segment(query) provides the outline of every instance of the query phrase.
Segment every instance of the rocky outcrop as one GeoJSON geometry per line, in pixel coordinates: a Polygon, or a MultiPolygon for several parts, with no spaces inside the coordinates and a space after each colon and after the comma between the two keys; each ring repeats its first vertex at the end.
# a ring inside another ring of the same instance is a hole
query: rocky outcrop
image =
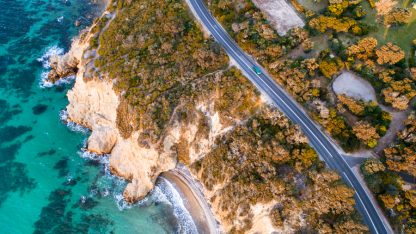
{"type": "Polygon", "coordinates": [[[84,51],[88,48],[89,44],[88,42],[91,36],[87,31],[83,31],[80,37],[73,40],[70,50],[66,54],[62,55],[55,55],[50,57],[49,61],[51,70],[48,75],[48,80],[52,83],[54,83],[60,79],[68,76],[77,74],[84,51]]]}
{"type": "MultiPolygon", "coordinates": [[[[83,39],[75,39],[72,44],[69,52],[61,56],[54,56],[50,58],[50,64],[51,70],[48,76],[50,82],[54,83],[60,79],[67,76],[76,74],[76,78],[74,86],[67,94],[69,102],[67,108],[68,120],[89,128],[91,132],[87,142],[87,150],[97,154],[110,154],[110,168],[113,173],[129,181],[123,195],[128,202],[135,202],[141,199],[149,193],[153,188],[156,180],[160,173],[172,169],[176,166],[176,155],[171,146],[177,142],[179,138],[177,134],[170,136],[168,132],[163,143],[165,147],[161,149],[155,145],[146,148],[142,147],[138,144],[138,140],[139,132],[133,133],[131,137],[127,139],[123,138],[118,130],[116,122],[117,116],[117,109],[120,105],[119,96],[113,89],[113,85],[112,81],[95,77],[92,73],[93,63],[96,54],[94,50],[89,50],[89,43],[92,34],[86,31],[79,37],[83,39]]],[[[108,14],[104,11],[104,15],[108,14]]]]}
{"type": "Polygon", "coordinates": [[[87,149],[92,152],[99,154],[110,154],[110,166],[111,170],[114,174],[126,179],[130,182],[127,186],[124,192],[124,196],[127,201],[132,202],[138,201],[148,194],[154,186],[155,181],[160,173],[174,168],[176,164],[176,158],[171,152],[159,151],[155,146],[147,148],[140,147],[138,143],[138,132],[134,133],[130,138],[124,139],[120,134],[116,126],[117,110],[120,103],[119,98],[113,88],[112,82],[95,78],[91,79],[85,79],[83,74],[85,69],[82,60],[76,79],[74,87],[67,94],[69,102],[67,108],[69,120],[87,127],[92,131],[87,143],[87,149]]]}
{"type": "Polygon", "coordinates": [[[92,133],[90,137],[88,139],[87,146],[88,150],[97,154],[110,154],[117,140],[117,133],[114,129],[107,127],[97,127],[92,133]]]}
{"type": "Polygon", "coordinates": [[[72,55],[74,54],[68,53],[62,56],[56,55],[51,57],[49,62],[50,62],[51,71],[49,72],[48,76],[48,80],[53,83],[57,81],[61,78],[76,74],[78,67],[79,60],[72,55]]]}
{"type": "Polygon", "coordinates": [[[112,173],[129,181],[123,193],[125,200],[132,203],[144,198],[153,188],[158,177],[161,173],[175,168],[181,142],[190,147],[187,157],[191,163],[203,156],[210,151],[214,144],[217,136],[231,129],[231,126],[223,126],[220,122],[218,113],[214,111],[214,106],[209,100],[196,106],[195,110],[197,118],[188,123],[184,123],[174,117],[168,127],[160,142],[144,146],[140,144],[140,131],[133,132],[126,140],[120,133],[116,125],[117,111],[120,103],[118,94],[113,89],[113,83],[104,79],[88,78],[84,75],[87,59],[82,58],[77,75],[74,87],[67,94],[69,102],[67,109],[69,120],[87,127],[92,131],[87,143],[87,150],[99,154],[109,154],[110,168],[112,173]],[[197,127],[202,118],[207,122],[208,128],[204,134],[197,127]]]}
{"type": "Polygon", "coordinates": [[[170,151],[158,150],[153,146],[146,148],[139,145],[137,140],[139,135],[137,131],[130,138],[126,139],[119,137],[118,140],[111,153],[110,160],[110,166],[112,173],[130,181],[130,182],[125,189],[123,195],[126,201],[133,203],[145,197],[153,188],[157,178],[160,173],[173,169],[176,165],[176,157],[174,153],[170,151]]]}

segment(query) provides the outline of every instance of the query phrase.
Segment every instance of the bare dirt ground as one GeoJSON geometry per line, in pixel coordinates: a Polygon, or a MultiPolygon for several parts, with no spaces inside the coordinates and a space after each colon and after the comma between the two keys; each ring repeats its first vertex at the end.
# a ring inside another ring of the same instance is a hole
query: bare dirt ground
{"type": "Polygon", "coordinates": [[[268,18],[273,26],[277,31],[279,35],[284,35],[291,29],[297,27],[304,27],[304,22],[290,4],[284,0],[253,0],[253,3],[260,9],[268,15],[268,18]]]}
{"type": "Polygon", "coordinates": [[[344,71],[342,74],[337,77],[333,83],[333,89],[336,94],[344,94],[348,96],[352,97],[356,99],[361,99],[367,101],[377,101],[374,89],[369,82],[354,74],[348,71],[344,71]]]}

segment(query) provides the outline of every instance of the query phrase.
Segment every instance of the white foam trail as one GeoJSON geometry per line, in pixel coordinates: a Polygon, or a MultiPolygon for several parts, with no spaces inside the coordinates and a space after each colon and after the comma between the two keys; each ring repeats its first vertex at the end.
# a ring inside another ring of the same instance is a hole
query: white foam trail
{"type": "Polygon", "coordinates": [[[172,206],[174,211],[174,215],[179,219],[179,228],[178,232],[181,233],[198,233],[197,230],[196,226],[188,210],[186,209],[182,199],[178,192],[170,182],[164,178],[160,178],[160,181],[157,186],[162,192],[165,196],[166,198],[172,206]]]}
{"type": "Polygon", "coordinates": [[[52,56],[60,56],[64,54],[64,49],[59,47],[56,45],[47,48],[44,53],[41,57],[37,59],[37,61],[41,62],[44,69],[44,70],[41,74],[39,85],[42,88],[49,88],[56,85],[57,86],[68,84],[72,83],[75,78],[73,75],[59,79],[57,82],[53,83],[48,80],[48,76],[50,67],[50,65],[49,61],[52,56]]]}
{"type": "MultiPolygon", "coordinates": [[[[197,233],[197,228],[189,212],[186,208],[180,195],[173,185],[173,184],[161,176],[156,185],[149,195],[140,201],[134,204],[130,204],[125,201],[122,193],[126,185],[126,181],[111,174],[109,166],[109,155],[99,155],[86,151],[86,141],[85,139],[83,148],[78,153],[83,159],[98,161],[103,165],[105,174],[97,184],[100,185],[98,189],[91,190],[89,196],[93,197],[99,194],[102,196],[107,196],[112,195],[117,206],[120,211],[143,205],[148,205],[153,202],[157,202],[167,204],[171,206],[173,210],[173,213],[178,220],[178,233],[183,233],[190,234],[197,233]]],[[[67,115],[63,110],[61,115],[64,120],[67,115]]]]}
{"type": "Polygon", "coordinates": [[[41,62],[43,67],[46,69],[50,68],[49,59],[50,57],[58,55],[63,55],[64,51],[64,49],[57,46],[58,45],[54,45],[47,48],[44,53],[41,57],[36,60],[40,62],[41,62]]]}
{"type": "Polygon", "coordinates": [[[111,174],[109,167],[109,155],[99,155],[90,152],[86,150],[86,139],[83,147],[78,153],[82,159],[97,161],[104,166],[104,176],[100,180],[99,184],[100,186],[98,190],[90,191],[90,196],[95,197],[98,193],[102,196],[107,196],[112,195],[117,206],[120,211],[131,208],[137,205],[139,205],[146,201],[147,201],[147,197],[140,202],[136,204],[132,205],[126,202],[123,197],[122,193],[126,185],[126,181],[122,179],[111,174]]]}
{"type": "Polygon", "coordinates": [[[63,21],[64,17],[65,16],[61,16],[57,18],[57,22],[61,23],[63,21]]]}
{"type": "Polygon", "coordinates": [[[76,77],[73,75],[61,78],[57,81],[54,83],[50,82],[48,78],[49,71],[45,71],[41,73],[41,78],[39,84],[40,87],[43,88],[49,88],[55,86],[59,86],[63,85],[70,84],[74,81],[76,77]]]}
{"type": "Polygon", "coordinates": [[[39,86],[42,88],[49,88],[53,86],[53,83],[48,80],[48,75],[49,71],[45,71],[41,73],[41,78],[39,82],[39,86]]]}
{"type": "Polygon", "coordinates": [[[61,110],[59,114],[60,119],[70,130],[75,132],[79,132],[85,135],[89,133],[89,129],[69,120],[68,118],[68,114],[66,110],[61,110]]]}

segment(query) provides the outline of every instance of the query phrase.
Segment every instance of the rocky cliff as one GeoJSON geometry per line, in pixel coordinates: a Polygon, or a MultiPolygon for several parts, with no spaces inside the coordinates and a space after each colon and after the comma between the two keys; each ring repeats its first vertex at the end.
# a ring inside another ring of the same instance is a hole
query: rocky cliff
{"type": "MultiPolygon", "coordinates": [[[[176,164],[176,159],[169,148],[161,149],[154,147],[140,147],[137,141],[137,137],[139,133],[135,132],[132,136],[126,139],[121,136],[116,123],[117,113],[117,109],[119,105],[119,95],[114,91],[112,82],[95,77],[89,78],[91,74],[86,75],[86,68],[93,58],[87,56],[83,56],[88,47],[88,40],[82,40],[76,39],[73,44],[70,51],[61,57],[55,57],[51,58],[52,69],[50,77],[52,82],[57,80],[56,76],[63,77],[74,71],[77,71],[76,76],[75,85],[67,94],[69,102],[67,109],[69,120],[88,128],[92,131],[87,142],[87,149],[92,152],[98,154],[110,154],[110,166],[113,173],[130,181],[125,190],[124,195],[125,199],[130,202],[134,202],[144,197],[152,189],[157,178],[160,173],[174,168],[176,164]]],[[[168,141],[178,139],[167,135],[165,145],[174,144],[168,141]]]]}
{"type": "Polygon", "coordinates": [[[87,31],[82,40],[78,39],[74,40],[70,51],[60,57],[56,56],[51,58],[50,82],[54,82],[61,78],[77,70],[74,87],[67,94],[69,102],[67,108],[68,120],[89,128],[91,132],[87,142],[87,149],[91,152],[98,154],[110,154],[110,168],[113,173],[129,181],[124,193],[125,199],[130,202],[136,202],[148,194],[153,188],[156,180],[160,173],[173,169],[176,165],[179,151],[178,147],[186,146],[186,161],[191,163],[205,155],[215,143],[216,137],[229,130],[232,126],[223,126],[220,122],[219,113],[215,111],[212,101],[208,100],[200,102],[191,112],[195,112],[195,119],[185,123],[175,115],[172,116],[170,123],[160,141],[154,144],[146,145],[139,144],[141,131],[135,131],[127,138],[123,137],[117,126],[117,115],[120,102],[120,94],[114,90],[113,82],[106,79],[101,79],[92,75],[89,68],[95,57],[90,55],[96,54],[88,47],[88,40],[91,36],[87,31]],[[206,132],[202,134],[200,128],[201,121],[207,124],[206,132]]]}

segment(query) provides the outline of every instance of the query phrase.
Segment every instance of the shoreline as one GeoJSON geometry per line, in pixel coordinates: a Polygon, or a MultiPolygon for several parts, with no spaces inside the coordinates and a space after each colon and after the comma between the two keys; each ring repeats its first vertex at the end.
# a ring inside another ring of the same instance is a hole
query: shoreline
{"type": "MultiPolygon", "coordinates": [[[[87,68],[86,64],[90,61],[91,57],[85,57],[84,53],[89,50],[89,38],[92,36],[91,31],[95,24],[95,23],[81,31],[72,44],[69,51],[59,56],[60,60],[66,56],[66,60],[76,59],[77,72],[74,74],[75,78],[74,86],[67,92],[67,96],[69,103],[66,108],[68,121],[74,122],[91,130],[91,135],[87,138],[89,142],[94,133],[94,128],[105,127],[109,127],[112,129],[116,129],[111,123],[115,123],[115,117],[110,114],[105,116],[114,118],[104,118],[105,121],[94,115],[89,116],[89,119],[84,117],[89,115],[79,116],[80,111],[77,104],[81,99],[84,100],[83,104],[89,103],[89,108],[93,107],[95,102],[88,102],[89,98],[76,94],[80,92],[74,91],[76,87],[81,86],[81,90],[90,92],[89,96],[96,96],[95,100],[107,100],[109,94],[103,96],[102,93],[112,93],[113,89],[106,86],[104,82],[92,79],[87,82],[83,78],[87,68]],[[95,88],[99,91],[95,93],[95,88]]],[[[201,191],[195,183],[194,178],[186,173],[185,169],[179,169],[176,164],[176,168],[167,172],[162,173],[157,177],[162,177],[170,182],[174,188],[179,194],[199,233],[219,233],[218,229],[218,225],[207,202],[208,202],[201,191]]],[[[96,150],[90,146],[86,151],[99,154],[106,153],[113,153],[116,143],[115,141],[112,148],[104,151],[96,150]]],[[[103,0],[99,2],[103,8],[103,13],[98,18],[102,17],[106,14],[106,10],[111,0],[103,0]]],[[[130,175],[124,175],[112,170],[111,174],[123,179],[127,179],[130,175]]],[[[94,139],[104,134],[98,131],[94,139]]],[[[102,111],[100,107],[98,107],[97,113],[107,113],[102,111]]],[[[127,201],[125,195],[123,194],[124,200],[127,201]]],[[[107,23],[103,31],[111,21],[107,23]]],[[[67,68],[65,63],[63,68],[67,68]]],[[[84,105],[81,105],[81,109],[83,109],[84,105]]],[[[120,139],[116,139],[119,144],[120,139]]],[[[125,192],[129,186],[127,186],[124,191],[125,192]]],[[[90,141],[88,145],[92,145],[90,141]]]]}
{"type": "MultiPolygon", "coordinates": [[[[51,82],[51,86],[63,79],[66,75],[61,74],[68,70],[73,69],[71,73],[75,78],[74,85],[66,94],[69,102],[66,108],[67,114],[67,121],[75,123],[83,127],[90,129],[91,133],[88,139],[87,151],[93,153],[99,154],[108,153],[113,154],[117,144],[123,143],[122,149],[119,153],[125,161],[125,148],[128,144],[131,151],[135,145],[131,145],[129,139],[121,140],[115,133],[117,140],[111,142],[112,147],[105,147],[99,139],[103,138],[104,133],[107,141],[109,130],[116,130],[114,113],[109,111],[117,108],[102,108],[100,102],[106,101],[118,106],[118,95],[115,94],[111,84],[92,78],[87,81],[84,79],[88,64],[96,55],[91,55],[85,56],[85,52],[90,51],[89,45],[90,39],[95,34],[91,31],[97,23],[93,23],[84,29],[74,38],[69,50],[65,53],[56,55],[55,66],[51,65],[51,57],[48,58],[48,62],[51,69],[48,74],[52,71],[60,71],[56,75],[57,80],[52,80],[47,76],[46,82],[51,82]],[[101,128],[106,128],[108,131],[100,131],[101,128]],[[95,109],[94,114],[90,111],[95,109]],[[96,113],[101,113],[97,117],[96,113]],[[107,149],[102,150],[103,147],[107,149]]],[[[187,173],[187,169],[180,169],[177,164],[171,166],[172,170],[160,174],[155,178],[163,178],[170,182],[181,198],[186,209],[189,213],[196,227],[198,233],[219,233],[219,226],[211,210],[207,200],[193,177],[187,173]]],[[[98,19],[107,15],[106,10],[111,2],[110,0],[98,0],[99,7],[103,13],[97,17],[98,19]]],[[[111,174],[124,179],[130,178],[131,174],[112,170],[111,174]]],[[[128,201],[125,194],[130,184],[126,186],[123,195],[124,200],[128,201]]],[[[112,20],[110,20],[101,31],[105,30],[112,20]]],[[[136,183],[143,183],[143,177],[136,183]]],[[[111,167],[111,155],[109,166],[111,167]]]]}
{"type": "Polygon", "coordinates": [[[205,197],[202,193],[198,188],[193,179],[183,171],[177,167],[174,169],[163,173],[159,176],[169,181],[174,187],[180,195],[186,208],[190,214],[196,226],[199,233],[220,233],[217,222],[205,197]]]}

